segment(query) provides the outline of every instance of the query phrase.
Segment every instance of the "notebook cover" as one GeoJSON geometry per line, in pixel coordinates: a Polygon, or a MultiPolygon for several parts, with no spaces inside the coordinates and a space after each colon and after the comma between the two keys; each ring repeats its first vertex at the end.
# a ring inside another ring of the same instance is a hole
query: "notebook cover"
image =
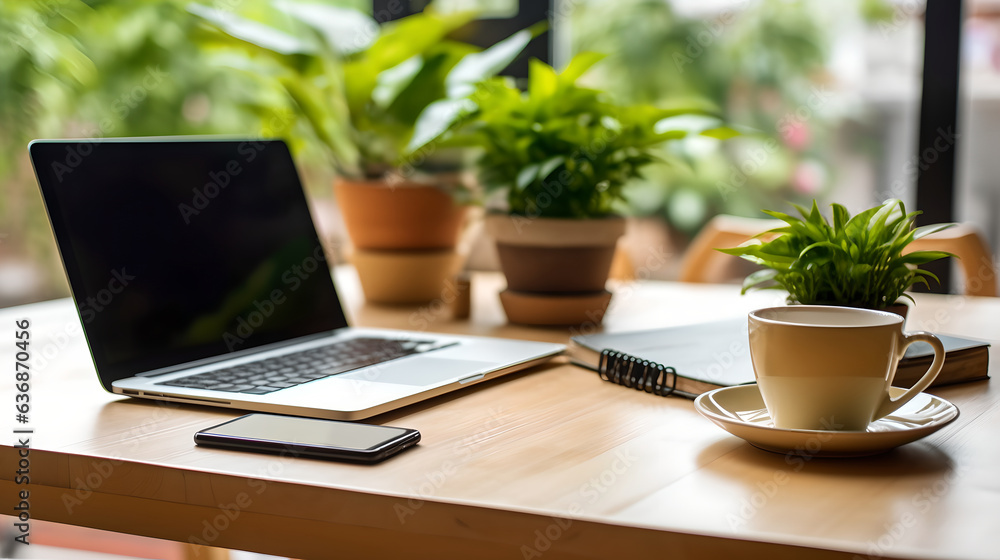
{"type": "MultiPolygon", "coordinates": [[[[678,390],[698,394],[720,387],[751,383],[755,381],[749,350],[747,319],[741,318],[714,322],[623,333],[599,334],[573,337],[568,351],[572,360],[597,368],[600,351],[612,349],[673,368],[678,372],[678,390]]],[[[947,353],[944,367],[932,386],[936,386],[988,378],[988,343],[939,334],[947,353]]],[[[909,387],[925,372],[932,359],[931,346],[918,342],[910,346],[898,366],[893,386],[909,387]]]]}

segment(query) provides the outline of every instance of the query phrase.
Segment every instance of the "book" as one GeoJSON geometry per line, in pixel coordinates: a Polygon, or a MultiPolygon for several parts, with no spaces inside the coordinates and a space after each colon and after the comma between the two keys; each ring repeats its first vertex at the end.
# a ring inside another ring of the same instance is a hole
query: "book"
{"type": "MultiPolygon", "coordinates": [[[[945,361],[941,371],[930,387],[989,379],[989,343],[976,340],[938,334],[937,337],[941,340],[946,352],[945,361]]],[[[933,360],[933,349],[928,343],[916,342],[908,347],[903,358],[899,361],[892,385],[909,388],[926,372],[933,360]]]]}
{"type": "MultiPolygon", "coordinates": [[[[635,375],[632,379],[606,374],[609,360],[631,359],[638,366],[663,366],[673,377],[668,380],[675,393],[689,397],[722,387],[754,383],[755,378],[750,357],[747,319],[736,319],[632,332],[588,335],[572,337],[567,352],[572,362],[592,370],[598,370],[605,379],[624,385],[634,384],[635,375]],[[602,364],[602,351],[605,356],[602,364]]],[[[944,366],[931,387],[988,379],[989,343],[945,335],[937,335],[945,347],[946,355],[944,366]]],[[[916,342],[909,347],[897,367],[893,386],[910,387],[925,373],[934,356],[930,344],[916,342]]],[[[647,388],[647,392],[657,392],[647,388]]]]}

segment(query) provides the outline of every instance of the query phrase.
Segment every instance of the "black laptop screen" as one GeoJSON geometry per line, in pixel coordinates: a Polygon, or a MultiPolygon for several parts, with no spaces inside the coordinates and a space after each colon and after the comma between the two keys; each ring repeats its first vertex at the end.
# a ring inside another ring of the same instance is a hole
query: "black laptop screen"
{"type": "Polygon", "coordinates": [[[344,327],[346,323],[291,155],[282,141],[37,141],[29,148],[91,351],[106,390],[113,381],[140,373],[344,327]]]}

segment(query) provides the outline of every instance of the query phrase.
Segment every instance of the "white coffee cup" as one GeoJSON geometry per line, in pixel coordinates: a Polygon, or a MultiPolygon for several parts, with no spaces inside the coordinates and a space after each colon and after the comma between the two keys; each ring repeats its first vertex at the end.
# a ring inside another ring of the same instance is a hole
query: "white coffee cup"
{"type": "Polygon", "coordinates": [[[865,431],[871,422],[892,413],[929,386],[938,374],[944,362],[945,352],[939,339],[929,332],[902,333],[903,317],[889,312],[844,307],[796,305],[755,310],[749,314],[749,345],[757,383],[768,411],[777,428],[792,429],[865,431]],[[934,349],[934,359],[929,369],[913,387],[894,400],[888,393],[899,360],[909,345],[917,341],[927,342],[934,349]]]}

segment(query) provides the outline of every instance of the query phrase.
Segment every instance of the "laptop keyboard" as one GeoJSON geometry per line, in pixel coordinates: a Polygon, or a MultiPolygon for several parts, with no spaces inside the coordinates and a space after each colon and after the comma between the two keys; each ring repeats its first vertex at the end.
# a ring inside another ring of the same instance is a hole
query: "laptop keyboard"
{"type": "Polygon", "coordinates": [[[298,385],[333,375],[411,355],[438,349],[451,345],[429,340],[372,338],[359,337],[328,345],[209,372],[187,376],[157,384],[162,385],[261,395],[298,385]]]}

